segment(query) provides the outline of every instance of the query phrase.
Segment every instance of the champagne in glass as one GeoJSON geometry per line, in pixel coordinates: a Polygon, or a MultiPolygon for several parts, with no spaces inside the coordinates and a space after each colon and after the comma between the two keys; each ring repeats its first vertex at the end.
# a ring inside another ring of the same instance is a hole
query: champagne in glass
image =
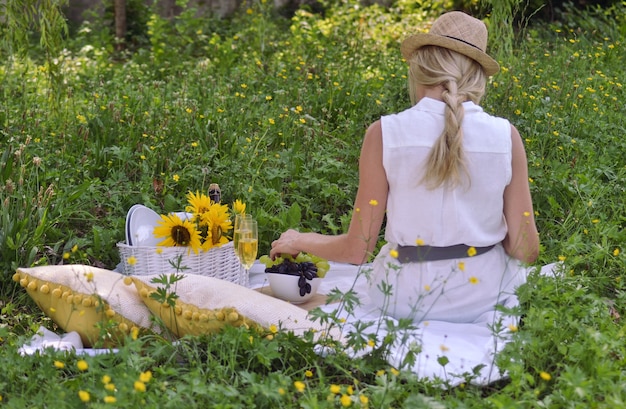
{"type": "Polygon", "coordinates": [[[236,214],[235,217],[233,233],[233,242],[234,250],[238,257],[239,257],[238,245],[239,241],[242,231],[241,225],[242,221],[251,220],[253,219],[251,214],[236,214]]]}
{"type": "Polygon", "coordinates": [[[240,261],[244,267],[247,273],[254,263],[255,262],[258,250],[258,225],[256,220],[252,219],[248,220],[242,220],[240,226],[241,230],[238,240],[237,254],[240,261]]]}

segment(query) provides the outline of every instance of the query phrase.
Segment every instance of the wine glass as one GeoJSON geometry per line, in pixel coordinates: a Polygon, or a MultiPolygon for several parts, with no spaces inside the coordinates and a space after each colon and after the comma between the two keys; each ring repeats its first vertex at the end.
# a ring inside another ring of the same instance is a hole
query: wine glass
{"type": "Polygon", "coordinates": [[[255,262],[258,250],[258,222],[251,218],[249,219],[242,219],[239,226],[240,230],[238,239],[237,252],[238,257],[245,270],[246,277],[249,273],[249,270],[255,262]]]}
{"type": "Polygon", "coordinates": [[[241,222],[247,220],[252,220],[253,218],[251,214],[236,214],[235,217],[233,232],[233,241],[234,251],[239,259],[238,245],[239,239],[241,232],[241,222]]]}

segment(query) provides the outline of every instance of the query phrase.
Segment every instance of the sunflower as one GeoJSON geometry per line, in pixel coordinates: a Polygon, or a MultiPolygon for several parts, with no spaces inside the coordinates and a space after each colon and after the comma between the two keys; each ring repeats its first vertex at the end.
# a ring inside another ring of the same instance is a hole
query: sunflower
{"type": "Polygon", "coordinates": [[[212,201],[206,194],[200,193],[197,190],[195,193],[191,192],[187,193],[187,198],[189,205],[184,209],[188,212],[193,213],[199,220],[202,215],[210,209],[212,205],[212,201]]]}
{"type": "Polygon", "coordinates": [[[245,214],[246,204],[240,200],[238,199],[236,199],[234,203],[232,205],[232,209],[234,214],[245,214]]]}
{"type": "Polygon", "coordinates": [[[161,215],[161,219],[158,226],[154,228],[154,235],[158,238],[166,238],[157,245],[159,246],[173,246],[188,247],[197,254],[202,245],[200,233],[193,222],[188,220],[182,220],[177,214],[172,214],[168,215],[161,215]]]}
{"type": "Polygon", "coordinates": [[[232,223],[230,219],[228,206],[219,204],[213,203],[207,211],[201,215],[200,225],[207,225],[207,236],[202,246],[203,250],[207,250],[215,246],[220,246],[223,244],[228,243],[229,240],[226,234],[228,231],[232,229],[232,223]]]}

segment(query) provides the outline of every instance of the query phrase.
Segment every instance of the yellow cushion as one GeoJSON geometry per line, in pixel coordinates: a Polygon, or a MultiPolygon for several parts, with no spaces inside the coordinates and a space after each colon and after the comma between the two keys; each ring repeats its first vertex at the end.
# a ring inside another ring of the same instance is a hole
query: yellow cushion
{"type": "MultiPolygon", "coordinates": [[[[308,312],[292,304],[225,280],[199,275],[187,275],[172,285],[170,294],[176,294],[173,307],[166,302],[154,298],[153,294],[159,289],[164,290],[166,285],[150,282],[160,276],[132,276],[133,281],[141,298],[152,312],[163,321],[164,326],[176,336],[211,334],[217,332],[226,325],[246,326],[269,329],[271,326],[300,335],[310,330],[320,335],[327,333],[326,328],[308,318],[308,312]]],[[[334,339],[339,339],[338,331],[334,330],[329,333],[334,339]]]]}
{"type": "Polygon", "coordinates": [[[18,268],[13,277],[26,291],[44,313],[66,332],[77,331],[85,347],[114,347],[122,343],[126,335],[144,332],[151,328],[150,312],[133,288],[123,284],[124,276],[112,271],[84,265],[61,265],[57,266],[43,266],[28,268],[18,268]]]}

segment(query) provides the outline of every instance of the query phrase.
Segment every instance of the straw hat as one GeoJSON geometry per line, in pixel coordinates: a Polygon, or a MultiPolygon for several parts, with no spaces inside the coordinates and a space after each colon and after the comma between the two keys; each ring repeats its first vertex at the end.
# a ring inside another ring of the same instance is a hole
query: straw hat
{"type": "Polygon", "coordinates": [[[475,60],[483,67],[486,75],[491,76],[499,71],[499,64],[486,53],[488,33],[485,24],[480,20],[459,11],[452,11],[442,15],[433,23],[429,33],[419,33],[406,38],[401,45],[401,53],[407,61],[416,50],[424,46],[430,45],[443,47],[457,52],[475,60]]]}

